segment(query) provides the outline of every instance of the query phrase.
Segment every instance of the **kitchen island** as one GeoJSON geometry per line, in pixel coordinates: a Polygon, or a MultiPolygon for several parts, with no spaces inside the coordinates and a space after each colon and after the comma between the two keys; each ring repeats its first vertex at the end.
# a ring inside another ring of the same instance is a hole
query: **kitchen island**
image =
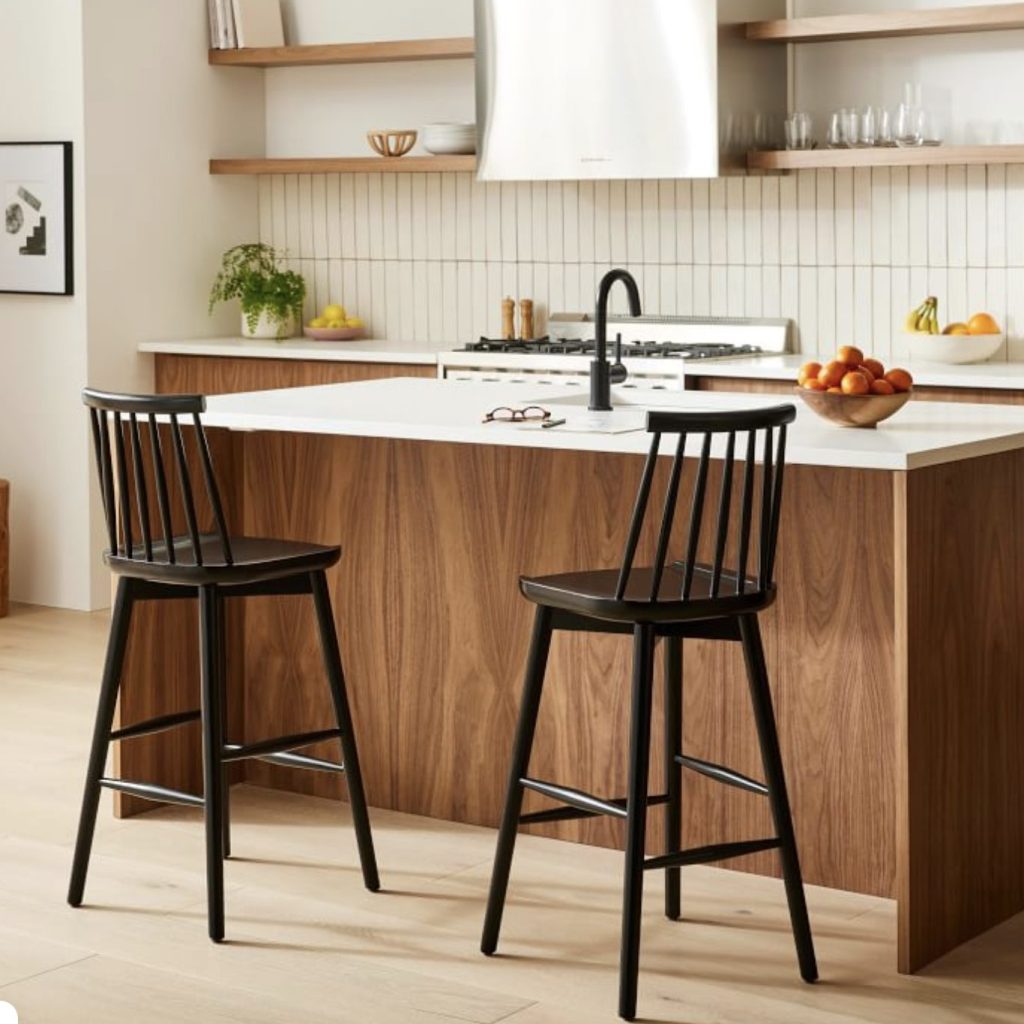
{"type": "MultiPolygon", "coordinates": [[[[1013,525],[1024,502],[1024,413],[1014,407],[914,402],[876,430],[838,430],[801,407],[790,434],[777,570],[780,597],[762,622],[805,879],[810,883],[896,898],[899,908],[899,970],[916,970],[1024,906],[1024,655],[1018,623],[1024,603],[1024,533],[1013,525]]],[[[490,826],[499,818],[532,610],[518,594],[517,575],[617,566],[647,444],[642,409],[621,396],[609,422],[591,423],[581,397],[552,387],[400,379],[212,397],[207,416],[236,531],[343,544],[343,557],[332,583],[370,804],[490,826]],[[567,419],[563,427],[481,423],[482,414],[497,406],[536,403],[567,419]]],[[[556,636],[532,768],[536,775],[609,797],[624,794],[630,647],[622,637],[556,636]]],[[[330,720],[308,600],[244,601],[231,611],[231,742],[314,729],[330,720]]],[[[727,644],[686,640],[684,647],[684,743],[688,753],[755,775],[759,769],[740,652],[727,644]]],[[[195,706],[194,609],[143,608],[134,627],[121,710],[125,722],[195,706]]],[[[765,835],[769,812],[756,797],[694,776],[684,780],[684,843],[693,846],[765,835]]],[[[198,737],[181,731],[120,744],[118,767],[125,775],[199,791],[198,737]]],[[[333,797],[342,794],[337,779],[249,762],[247,781],[333,797]]],[[[742,407],[779,401],[771,396],[660,392],[658,408],[742,407]]],[[[538,827],[563,838],[614,846],[622,839],[617,821],[592,819],[538,827]]],[[[762,853],[733,866],[775,874],[774,856],[762,853]]],[[[657,813],[651,843],[661,843],[657,813]]]]}

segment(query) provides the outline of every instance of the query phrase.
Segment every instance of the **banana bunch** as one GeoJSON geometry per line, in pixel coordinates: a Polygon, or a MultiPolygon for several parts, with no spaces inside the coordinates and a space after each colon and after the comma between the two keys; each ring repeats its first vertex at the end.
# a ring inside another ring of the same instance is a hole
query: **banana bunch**
{"type": "Polygon", "coordinates": [[[929,297],[908,315],[905,322],[905,330],[909,333],[940,334],[940,329],[937,315],[938,301],[936,297],[929,297]]]}

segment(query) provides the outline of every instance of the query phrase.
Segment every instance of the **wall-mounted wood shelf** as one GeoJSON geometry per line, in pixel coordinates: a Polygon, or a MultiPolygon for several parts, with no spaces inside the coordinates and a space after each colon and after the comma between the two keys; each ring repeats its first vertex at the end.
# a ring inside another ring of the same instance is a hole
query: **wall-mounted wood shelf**
{"type": "Polygon", "coordinates": [[[450,156],[409,156],[397,158],[369,157],[210,159],[210,174],[225,175],[299,174],[366,172],[382,173],[410,173],[474,171],[476,167],[476,155],[454,155],[450,156]]]}
{"type": "Polygon", "coordinates": [[[210,65],[261,68],[443,60],[473,58],[475,50],[474,37],[451,37],[362,43],[326,44],[257,48],[229,49],[214,49],[209,51],[210,65]]]}
{"type": "Polygon", "coordinates": [[[790,170],[818,168],[991,164],[1024,163],[1024,144],[1019,145],[963,146],[924,146],[909,148],[820,149],[800,151],[754,151],[748,154],[747,168],[759,170],[790,170]]]}
{"type": "Polygon", "coordinates": [[[815,42],[993,31],[1024,28],[1024,3],[1007,3],[940,9],[877,13],[822,16],[747,23],[746,36],[751,40],[782,43],[815,42]]]}

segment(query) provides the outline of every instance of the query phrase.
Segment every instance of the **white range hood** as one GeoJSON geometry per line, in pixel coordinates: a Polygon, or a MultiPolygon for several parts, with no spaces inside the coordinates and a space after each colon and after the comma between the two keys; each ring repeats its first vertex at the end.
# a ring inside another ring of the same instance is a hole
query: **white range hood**
{"type": "Polygon", "coordinates": [[[733,24],[785,13],[785,0],[475,0],[477,71],[478,177],[483,180],[547,180],[714,177],[719,174],[723,148],[735,154],[777,135],[785,108],[786,80],[784,48],[747,43],[733,24]]]}

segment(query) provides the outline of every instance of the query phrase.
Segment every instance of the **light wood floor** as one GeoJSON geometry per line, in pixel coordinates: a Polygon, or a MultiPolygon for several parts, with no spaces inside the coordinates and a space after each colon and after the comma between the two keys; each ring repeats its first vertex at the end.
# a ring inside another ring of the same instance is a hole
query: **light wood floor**
{"type": "MultiPolygon", "coordinates": [[[[0,624],[0,994],[31,1024],[229,1022],[252,1024],[441,1024],[447,1022],[570,1024],[615,1021],[621,858],[615,853],[531,837],[520,838],[500,956],[488,961],[476,951],[494,837],[492,831],[386,812],[374,812],[373,823],[385,891],[372,896],[362,888],[345,805],[244,787],[234,790],[236,858],[227,865],[228,943],[217,948],[206,940],[202,835],[197,812],[174,808],[118,823],[104,802],[84,908],[73,912],[63,901],[107,617],[19,607],[0,624]]],[[[641,963],[640,1017],[691,1024],[794,1024],[1024,1022],[1024,914],[911,978],[895,975],[895,907],[884,900],[818,889],[808,891],[823,981],[811,988],[798,980],[780,882],[708,868],[684,869],[685,922],[669,923],[660,915],[661,877],[649,878],[641,963]]]]}

